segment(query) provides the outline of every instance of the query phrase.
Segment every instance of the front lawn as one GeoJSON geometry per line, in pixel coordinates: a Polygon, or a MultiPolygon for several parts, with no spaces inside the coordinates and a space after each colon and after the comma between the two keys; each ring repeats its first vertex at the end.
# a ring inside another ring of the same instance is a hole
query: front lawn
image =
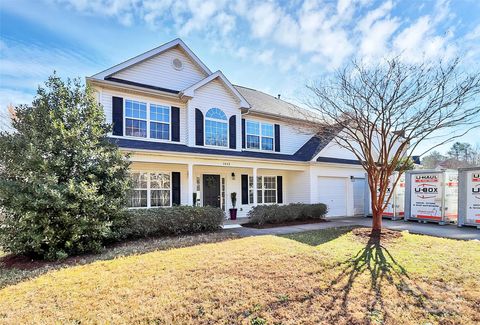
{"type": "Polygon", "coordinates": [[[271,236],[251,237],[114,259],[49,272],[45,275],[0,290],[0,323],[147,323],[170,324],[258,324],[377,323],[396,324],[455,323],[470,324],[480,322],[480,244],[476,242],[464,242],[404,233],[401,238],[393,239],[381,244],[355,236],[349,229],[330,229],[281,237],[271,236]]]}

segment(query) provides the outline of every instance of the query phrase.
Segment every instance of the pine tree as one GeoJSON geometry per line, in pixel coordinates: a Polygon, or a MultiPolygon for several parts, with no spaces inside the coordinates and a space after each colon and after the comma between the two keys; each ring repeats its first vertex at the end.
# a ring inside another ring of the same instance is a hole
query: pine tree
{"type": "Polygon", "coordinates": [[[99,251],[104,241],[112,235],[112,229],[122,218],[121,210],[125,202],[125,195],[129,188],[128,169],[129,164],[125,156],[107,138],[110,127],[105,121],[103,109],[92,96],[92,91],[76,80],[64,82],[54,73],[43,86],[39,88],[31,107],[23,105],[16,108],[12,124],[15,132],[7,133],[0,133],[0,206],[4,214],[4,219],[0,227],[0,244],[4,249],[16,254],[27,254],[50,259],[64,258],[68,255],[90,251],[99,251]]]}

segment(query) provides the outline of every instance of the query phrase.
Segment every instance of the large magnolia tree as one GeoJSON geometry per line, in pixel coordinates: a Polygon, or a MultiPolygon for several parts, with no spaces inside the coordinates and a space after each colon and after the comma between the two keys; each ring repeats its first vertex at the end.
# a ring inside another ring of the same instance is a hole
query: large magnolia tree
{"type": "Polygon", "coordinates": [[[0,131],[0,213],[0,245],[4,250],[17,254],[26,254],[51,259],[63,258],[67,255],[99,250],[105,241],[113,236],[115,226],[123,220],[124,216],[121,212],[125,202],[125,193],[129,190],[128,161],[116,146],[109,142],[107,137],[110,127],[105,121],[103,109],[96,101],[90,89],[84,87],[79,80],[63,82],[55,73],[47,81],[43,87],[39,87],[32,105],[22,105],[9,112],[13,128],[10,132],[0,131]]]}
{"type": "Polygon", "coordinates": [[[393,192],[388,194],[389,179],[394,171],[404,172],[408,167],[412,153],[418,151],[427,140],[432,143],[427,151],[467,133],[480,125],[480,75],[475,67],[471,67],[470,73],[460,66],[458,60],[442,63],[406,64],[399,56],[373,65],[354,62],[327,79],[316,82],[308,86],[311,95],[307,101],[315,116],[308,119],[319,123],[312,123],[320,136],[331,137],[323,130],[338,130],[338,135],[335,139],[338,145],[347,149],[354,154],[368,174],[368,184],[370,189],[373,218],[372,227],[373,231],[380,231],[382,226],[382,215],[393,192]]]}

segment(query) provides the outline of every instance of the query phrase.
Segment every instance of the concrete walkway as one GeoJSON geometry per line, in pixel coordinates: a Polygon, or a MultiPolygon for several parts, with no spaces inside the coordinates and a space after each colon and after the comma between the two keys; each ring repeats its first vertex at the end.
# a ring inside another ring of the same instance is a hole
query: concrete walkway
{"type": "MultiPolygon", "coordinates": [[[[402,220],[394,221],[383,219],[383,227],[394,230],[407,230],[412,233],[462,240],[480,240],[480,230],[473,227],[464,227],[460,228],[455,225],[447,225],[441,226],[434,223],[429,223],[425,224],[414,221],[410,221],[406,222],[402,220]]],[[[304,232],[306,231],[348,226],[371,226],[372,219],[361,217],[342,217],[340,218],[328,218],[329,222],[291,226],[262,229],[258,229],[242,227],[224,230],[244,236],[273,235],[304,232]]]]}

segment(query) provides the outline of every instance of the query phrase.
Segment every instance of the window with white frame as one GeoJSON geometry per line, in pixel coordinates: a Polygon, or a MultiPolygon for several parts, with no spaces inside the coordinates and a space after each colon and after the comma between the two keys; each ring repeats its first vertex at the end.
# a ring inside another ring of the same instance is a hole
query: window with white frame
{"type": "Polygon", "coordinates": [[[274,135],[274,129],[273,124],[255,121],[246,120],[246,145],[248,149],[252,149],[273,151],[274,135]]]}
{"type": "Polygon", "coordinates": [[[218,108],[212,108],[207,111],[205,119],[205,144],[215,146],[228,147],[228,130],[227,117],[223,111],[218,108]]]}
{"type": "Polygon", "coordinates": [[[263,193],[263,202],[266,203],[277,203],[277,186],[276,177],[274,176],[264,176],[263,179],[263,189],[262,187],[263,193]]]}
{"type": "Polygon", "coordinates": [[[170,106],[156,104],[126,99],[125,102],[125,135],[127,136],[148,138],[152,139],[169,140],[170,138],[171,111],[170,106]]]}
{"type": "Polygon", "coordinates": [[[147,207],[148,195],[148,173],[138,172],[134,172],[130,174],[132,182],[132,188],[130,192],[130,197],[128,207],[147,207]]]}
{"type": "Polygon", "coordinates": [[[132,172],[130,176],[132,180],[132,188],[128,206],[133,208],[138,207],[156,207],[171,206],[171,177],[170,173],[156,172],[158,173],[136,172],[132,172]]]}
{"type": "Polygon", "coordinates": [[[150,206],[154,207],[171,206],[171,179],[169,173],[150,173],[150,206]]]}
{"type": "Polygon", "coordinates": [[[125,100],[125,133],[127,136],[142,137],[147,137],[147,104],[144,102],[135,101],[131,100],[125,100]]]}
{"type": "MultiPolygon", "coordinates": [[[[257,204],[267,203],[265,204],[272,203],[277,203],[277,185],[276,176],[257,176],[257,204]]],[[[253,177],[249,175],[249,203],[252,204],[254,203],[253,192],[253,177]]]]}
{"type": "Polygon", "coordinates": [[[150,104],[150,138],[157,139],[170,140],[170,107],[166,106],[154,104],[150,104]]]}

